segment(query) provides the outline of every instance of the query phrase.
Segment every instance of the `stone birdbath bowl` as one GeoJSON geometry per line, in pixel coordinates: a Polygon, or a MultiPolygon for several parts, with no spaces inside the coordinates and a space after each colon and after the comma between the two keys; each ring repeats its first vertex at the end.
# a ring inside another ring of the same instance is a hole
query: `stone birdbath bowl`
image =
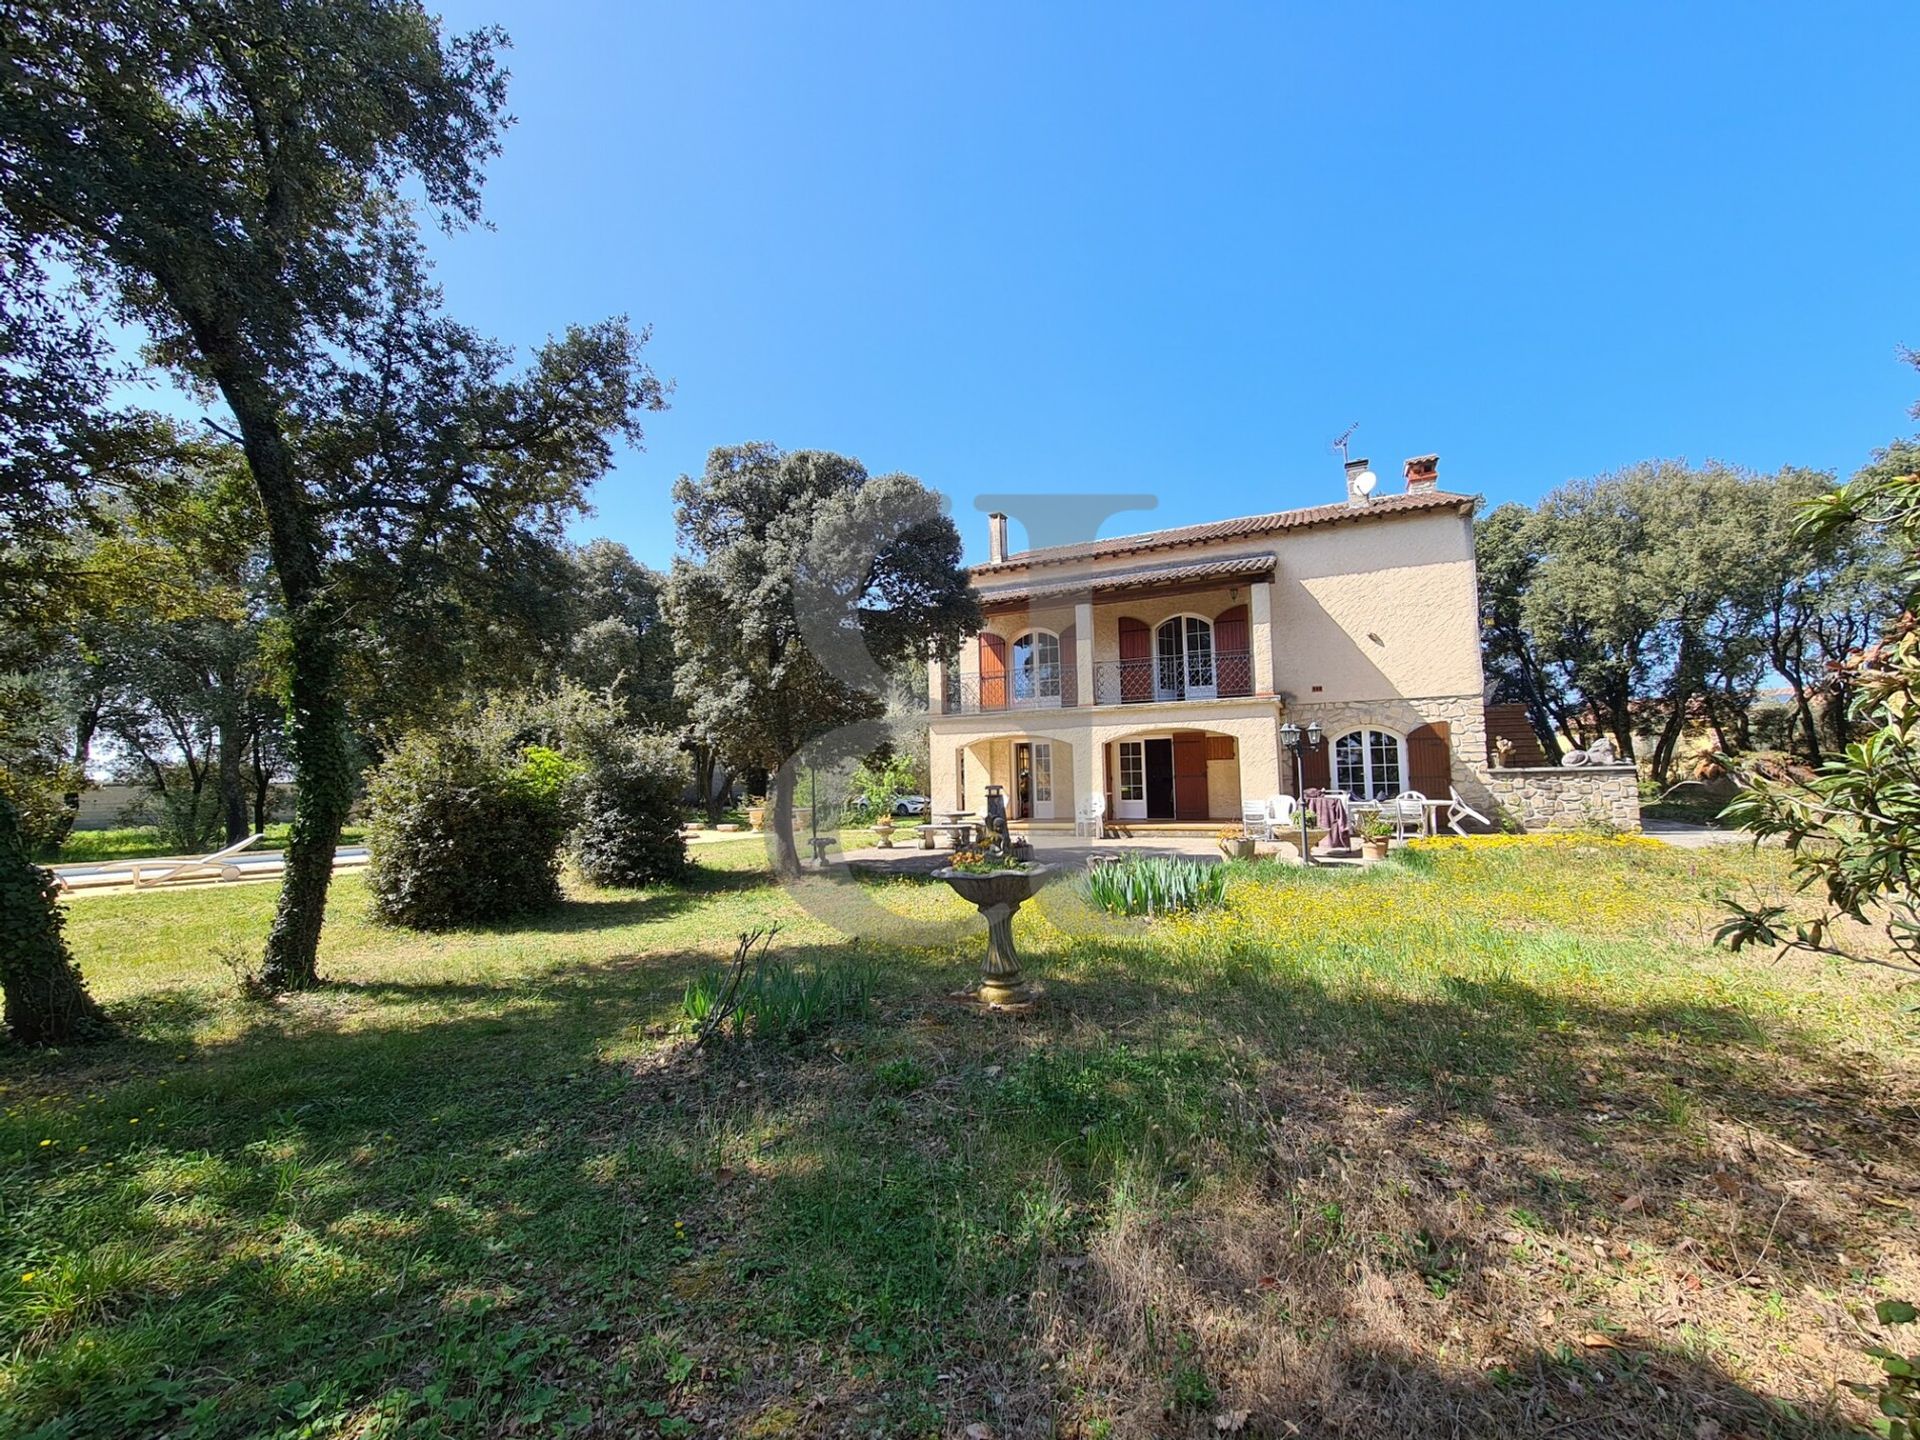
{"type": "Polygon", "coordinates": [[[987,953],[982,965],[980,986],[972,998],[985,1007],[999,1009],[1025,1008],[1039,997],[1041,987],[1025,980],[1011,929],[1013,914],[1057,873],[1058,866],[1030,863],[1018,867],[976,872],[947,867],[933,872],[934,877],[947,883],[961,897],[975,906],[987,921],[987,953]]]}

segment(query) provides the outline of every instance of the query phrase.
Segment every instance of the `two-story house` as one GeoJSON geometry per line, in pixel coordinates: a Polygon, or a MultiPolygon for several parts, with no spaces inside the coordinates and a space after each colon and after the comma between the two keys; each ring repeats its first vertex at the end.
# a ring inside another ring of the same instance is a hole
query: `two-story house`
{"type": "Polygon", "coordinates": [[[1407,788],[1440,798],[1453,786],[1471,803],[1490,807],[1472,520],[1476,498],[1439,490],[1436,456],[1408,460],[1404,493],[1373,494],[1364,461],[1348,462],[1347,498],[1337,503],[1009,554],[1006,516],[990,515],[990,561],[971,572],[986,625],[952,662],[931,668],[931,793],[935,809],[980,810],[989,784],[1004,786],[1010,820],[1034,828],[1071,827],[1084,798],[1103,794],[1107,818],[1126,827],[1208,828],[1240,819],[1242,803],[1320,785],[1383,798],[1407,788]],[[1283,745],[1282,725],[1320,727],[1322,748],[1301,747],[1302,778],[1283,745]]]}

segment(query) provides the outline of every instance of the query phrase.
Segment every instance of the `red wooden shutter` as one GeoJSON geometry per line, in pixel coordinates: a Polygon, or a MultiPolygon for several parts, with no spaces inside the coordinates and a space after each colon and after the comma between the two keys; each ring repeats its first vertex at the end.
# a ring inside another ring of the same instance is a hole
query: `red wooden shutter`
{"type": "Polygon", "coordinates": [[[1247,696],[1253,693],[1251,656],[1249,652],[1249,614],[1247,605],[1241,604],[1232,607],[1218,615],[1214,622],[1214,637],[1217,692],[1220,696],[1247,696]]]}
{"type": "Polygon", "coordinates": [[[1209,762],[1234,760],[1236,754],[1235,741],[1231,735],[1208,735],[1207,740],[1207,758],[1209,762]]]}
{"type": "Polygon", "coordinates": [[[1207,736],[1197,732],[1177,732],[1173,738],[1175,819],[1184,820],[1207,819],[1209,812],[1207,761],[1207,736]]]}
{"type": "Polygon", "coordinates": [[[1407,735],[1409,777],[1406,786],[1429,798],[1441,798],[1449,795],[1451,783],[1450,726],[1445,722],[1434,722],[1416,728],[1407,735]]]}
{"type": "MultiPolygon", "coordinates": [[[[1309,789],[1330,789],[1330,758],[1331,740],[1325,741],[1318,747],[1307,747],[1303,735],[1300,756],[1304,788],[1309,789]]],[[[1284,748],[1282,752],[1282,767],[1290,765],[1284,748]]]]}
{"type": "Polygon", "coordinates": [[[1077,705],[1077,664],[1075,628],[1069,624],[1061,630],[1058,637],[1061,674],[1061,706],[1070,708],[1077,705]]]}
{"type": "Polygon", "coordinates": [[[1151,632],[1146,622],[1129,617],[1121,617],[1118,622],[1118,637],[1120,668],[1120,699],[1125,702],[1149,701],[1154,695],[1151,632]]]}
{"type": "Polygon", "coordinates": [[[1007,645],[1004,638],[990,632],[983,632],[979,635],[980,657],[980,705],[982,709],[1004,708],[1007,703],[1007,645]]]}

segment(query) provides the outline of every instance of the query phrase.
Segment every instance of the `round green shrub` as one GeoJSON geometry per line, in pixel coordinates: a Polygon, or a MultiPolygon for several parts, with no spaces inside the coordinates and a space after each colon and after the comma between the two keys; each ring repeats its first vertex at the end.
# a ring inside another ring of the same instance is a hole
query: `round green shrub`
{"type": "Polygon", "coordinates": [[[595,759],[582,785],[582,818],[573,836],[574,859],[583,877],[593,884],[611,887],[641,887],[683,875],[688,864],[681,832],[681,799],[688,775],[684,758],[672,741],[659,736],[632,736],[611,745],[595,759]]]}
{"type": "Polygon", "coordinates": [[[368,788],[369,884],[379,916],[414,929],[435,930],[496,921],[556,907],[562,899],[559,876],[562,847],[571,824],[578,767],[555,752],[538,746],[507,756],[467,734],[418,734],[406,740],[376,772],[368,788]]]}

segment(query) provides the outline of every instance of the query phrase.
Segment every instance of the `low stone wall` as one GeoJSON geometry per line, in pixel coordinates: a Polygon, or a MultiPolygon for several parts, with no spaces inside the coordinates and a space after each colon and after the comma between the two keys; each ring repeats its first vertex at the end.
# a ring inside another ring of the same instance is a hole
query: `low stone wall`
{"type": "Polygon", "coordinates": [[[1571,829],[1593,824],[1607,824],[1622,830],[1640,830],[1641,818],[1637,769],[1631,765],[1566,767],[1522,767],[1488,770],[1484,776],[1500,810],[1524,831],[1571,829]]]}

